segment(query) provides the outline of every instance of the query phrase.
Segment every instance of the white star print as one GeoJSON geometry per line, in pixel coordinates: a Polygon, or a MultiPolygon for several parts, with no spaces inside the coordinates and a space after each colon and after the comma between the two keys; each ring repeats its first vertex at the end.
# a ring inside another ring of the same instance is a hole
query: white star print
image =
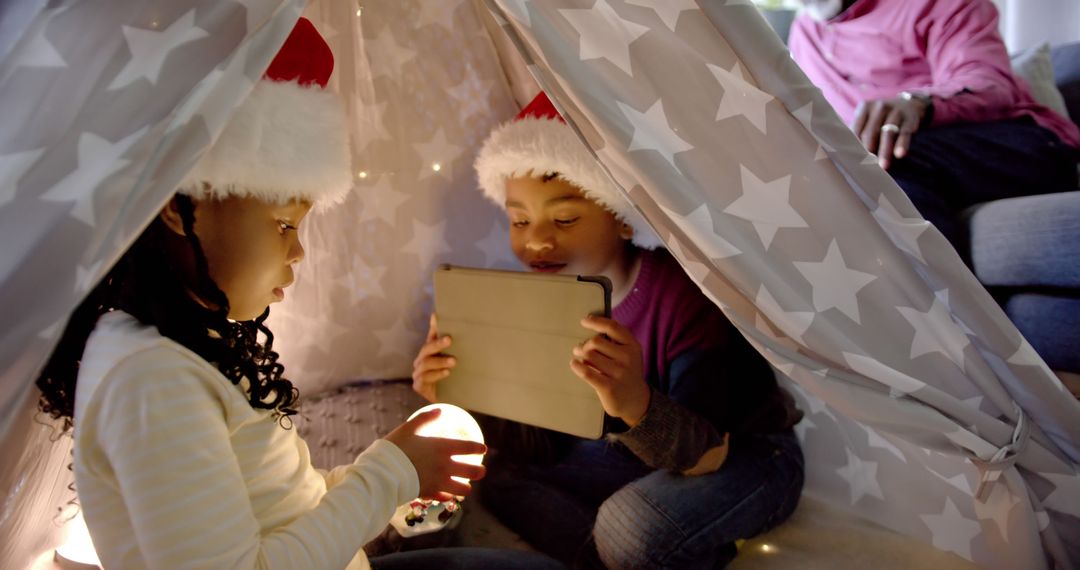
{"type": "Polygon", "coordinates": [[[834,152],[835,149],[819,138],[813,128],[812,125],[813,111],[812,113],[813,101],[811,101],[802,107],[791,112],[792,116],[794,116],[815,139],[819,145],[817,152],[815,156],[815,161],[824,156],[823,151],[834,152]]]}
{"type": "Polygon", "coordinates": [[[879,381],[903,394],[909,394],[923,388],[926,384],[912,377],[890,367],[871,357],[842,351],[842,356],[847,364],[852,370],[869,378],[879,381]]]}
{"type": "Polygon", "coordinates": [[[452,165],[465,151],[464,147],[449,143],[442,128],[440,128],[428,143],[414,143],[413,146],[417,148],[421,156],[421,166],[418,178],[422,180],[430,176],[438,175],[446,177],[452,177],[452,165]]]}
{"type": "Polygon", "coordinates": [[[419,2],[419,14],[412,24],[417,30],[431,24],[437,24],[452,32],[453,30],[453,14],[460,4],[460,1],[440,0],[423,0],[419,2]]]}
{"type": "Polygon", "coordinates": [[[678,136],[670,126],[663,109],[661,100],[659,98],[644,114],[620,101],[616,102],[620,110],[633,127],[632,139],[626,151],[631,152],[637,150],[653,150],[661,154],[672,167],[678,169],[674,162],[674,155],[683,152],[693,149],[694,147],[678,136]]]}
{"type": "Polygon", "coordinates": [[[229,105],[206,105],[206,99],[213,93],[225,93],[240,94],[235,101],[239,102],[251,92],[255,84],[244,72],[246,65],[248,44],[243,44],[229,61],[225,70],[216,67],[196,86],[191,95],[185,99],[175,113],[175,117],[169,128],[169,133],[187,124],[196,113],[203,116],[206,124],[223,126],[227,124],[228,118],[234,108],[229,105]]]}
{"type": "Polygon", "coordinates": [[[826,256],[821,262],[793,262],[796,268],[812,286],[815,311],[822,312],[831,308],[836,308],[857,323],[861,323],[857,297],[857,293],[877,278],[875,275],[850,269],[844,260],[838,246],[837,242],[834,238],[830,243],[826,256]]]}
{"type": "Polygon", "coordinates": [[[351,330],[330,319],[326,318],[313,308],[314,303],[302,303],[297,300],[298,295],[286,293],[286,300],[272,310],[268,323],[275,334],[275,346],[289,347],[299,355],[309,351],[301,350],[306,348],[325,349],[351,330]]]}
{"type": "Polygon", "coordinates": [[[375,266],[367,264],[365,259],[355,258],[350,271],[344,273],[335,281],[349,292],[350,298],[350,307],[354,307],[364,300],[371,298],[385,298],[386,294],[381,282],[388,270],[388,266],[375,266]]]}
{"type": "Polygon", "coordinates": [[[516,260],[509,245],[509,235],[503,224],[496,220],[491,223],[488,233],[474,244],[484,256],[484,267],[513,266],[516,260]]]}
{"type": "Polygon", "coordinates": [[[27,67],[50,68],[62,68],[67,67],[66,61],[44,34],[44,24],[36,30],[31,32],[27,44],[15,57],[16,65],[27,67]]]}
{"type": "Polygon", "coordinates": [[[779,228],[804,228],[809,227],[804,218],[790,205],[789,198],[791,176],[787,175],[767,183],[758,178],[745,165],[740,165],[742,194],[724,209],[725,213],[750,221],[767,251],[779,228]]]}
{"type": "Polygon", "coordinates": [[[372,63],[371,68],[374,76],[387,75],[398,77],[402,75],[402,66],[416,57],[417,51],[398,44],[389,26],[383,28],[375,39],[368,39],[364,42],[368,48],[368,60],[372,63]]]}
{"type": "Polygon", "coordinates": [[[647,27],[622,19],[605,0],[597,0],[591,9],[560,9],[559,13],[575,28],[579,35],[579,58],[583,61],[600,58],[606,59],[632,77],[629,47],[638,38],[650,30],[647,27]]]}
{"type": "Polygon", "coordinates": [[[844,451],[847,457],[847,464],[835,470],[838,475],[849,484],[850,504],[855,505],[859,500],[868,495],[884,500],[880,485],[876,478],[878,463],[860,458],[853,454],[850,448],[845,447],[844,451]]]}
{"type": "Polygon", "coordinates": [[[898,458],[901,462],[906,463],[908,462],[906,457],[897,446],[880,434],[874,429],[864,425],[859,424],[864,428],[867,434],[869,447],[885,450],[898,458]]]}
{"type": "Polygon", "coordinates": [[[1080,473],[1064,474],[1038,472],[1039,476],[1046,478],[1054,485],[1054,490],[1041,502],[1046,506],[1054,510],[1076,517],[1080,517],[1080,500],[1076,500],[1080,493],[1080,473]]]}
{"type": "Polygon", "coordinates": [[[961,514],[950,498],[946,496],[944,509],[940,515],[918,515],[930,530],[933,545],[939,549],[954,552],[968,559],[971,558],[970,542],[982,532],[982,526],[977,522],[969,519],[961,514]]]}
{"type": "Polygon", "coordinates": [[[60,335],[62,325],[66,325],[67,319],[63,318],[41,330],[37,335],[37,338],[44,340],[50,340],[60,335]]]}
{"type": "MultiPolygon", "coordinates": [[[[979,521],[992,520],[996,524],[1003,539],[1008,542],[1009,529],[1008,521],[1015,507],[1022,502],[1020,497],[1010,491],[1006,485],[998,483],[992,486],[986,501],[972,501],[976,517],[979,521]]],[[[969,486],[968,494],[972,493],[969,486]]]]}
{"type": "Polygon", "coordinates": [[[389,175],[382,175],[376,184],[359,187],[357,192],[360,197],[362,207],[358,222],[362,224],[377,220],[381,220],[392,226],[396,225],[396,216],[399,207],[411,197],[407,193],[394,189],[389,175]]]}
{"type": "Polygon", "coordinates": [[[771,322],[775,325],[786,335],[802,343],[802,336],[809,328],[815,315],[814,312],[787,311],[782,308],[763,283],[759,288],[755,301],[757,308],[768,317],[771,322]]]}
{"type": "Polygon", "coordinates": [[[76,268],[75,293],[80,294],[90,290],[97,283],[97,274],[101,267],[104,260],[100,259],[87,268],[80,264],[76,268]]]}
{"type": "Polygon", "coordinates": [[[965,361],[964,348],[970,344],[968,337],[958,330],[956,325],[952,319],[947,304],[947,289],[937,293],[944,295],[945,303],[939,297],[935,297],[931,306],[926,312],[907,307],[897,307],[897,310],[911,325],[915,329],[909,355],[912,359],[925,354],[936,352],[943,354],[963,370],[965,361]]]}
{"type": "Polygon", "coordinates": [[[372,332],[379,342],[379,349],[378,354],[382,356],[395,355],[408,355],[411,348],[420,344],[422,339],[422,333],[407,326],[403,318],[395,318],[389,328],[373,329],[372,332]]]}
{"type": "Polygon", "coordinates": [[[807,435],[810,430],[817,427],[815,423],[807,417],[805,417],[793,427],[800,442],[803,442],[804,447],[807,440],[807,435]]]}
{"type": "Polygon", "coordinates": [[[678,19],[682,12],[689,10],[697,10],[697,3],[693,0],[664,0],[660,3],[655,0],[626,0],[626,4],[640,6],[649,8],[653,10],[667,27],[674,32],[678,19]]]}
{"type": "Polygon", "coordinates": [[[1015,352],[1007,359],[1007,363],[1024,366],[1044,366],[1045,364],[1043,360],[1035,351],[1025,338],[1021,337],[1019,346],[1015,352]]]}
{"type": "Polygon", "coordinates": [[[510,16],[523,24],[527,28],[531,28],[531,18],[528,9],[527,4],[530,0],[504,0],[510,16]]]}
{"type": "Polygon", "coordinates": [[[702,251],[709,259],[716,260],[731,257],[742,253],[739,249],[725,240],[716,233],[714,222],[707,204],[703,204],[685,216],[677,213],[660,204],[661,208],[667,215],[702,251]]]}
{"type": "Polygon", "coordinates": [[[773,364],[774,367],[782,374],[786,377],[790,377],[793,372],[795,368],[795,364],[788,362],[782,362],[773,364]]]}
{"type": "Polygon", "coordinates": [[[441,256],[452,251],[445,237],[445,227],[447,222],[443,220],[435,224],[429,224],[416,220],[412,220],[413,235],[410,241],[399,250],[404,253],[411,253],[417,256],[419,260],[419,267],[421,271],[430,271],[434,262],[441,256]]]}
{"type": "Polygon", "coordinates": [[[42,148],[33,150],[4,155],[0,155],[0,206],[4,205],[13,199],[17,189],[18,182],[24,175],[44,153],[46,149],[42,148]]]}
{"type": "MultiPolygon", "coordinates": [[[[280,10],[294,12],[296,17],[300,15],[303,5],[299,3],[282,5],[270,4],[256,0],[237,0],[239,4],[243,5],[245,9],[246,19],[246,30],[255,30],[261,28],[274,15],[276,10],[280,8],[280,10]]],[[[287,17],[281,14],[280,17],[287,17]]]]}
{"type": "Polygon", "coordinates": [[[672,253],[695,283],[701,284],[709,274],[709,270],[707,266],[688,257],[680,240],[673,235],[668,242],[672,253]]]}
{"type": "Polygon", "coordinates": [[[472,66],[467,64],[465,74],[461,82],[446,90],[456,102],[455,108],[459,114],[460,119],[463,123],[476,114],[482,114],[490,110],[489,97],[495,85],[494,81],[481,79],[472,66]]]}
{"type": "Polygon", "coordinates": [[[775,97],[762,91],[747,80],[739,63],[736,63],[731,72],[715,65],[708,64],[709,69],[723,88],[724,92],[721,99],[715,120],[719,121],[733,116],[743,116],[755,126],[761,133],[766,134],[766,105],[775,97]]]}
{"type": "MultiPolygon", "coordinates": [[[[926,469],[933,474],[953,487],[960,491],[967,496],[973,496],[973,487],[967,476],[963,472],[953,477],[947,477],[927,464],[926,469]]],[[[951,466],[953,462],[946,458],[943,460],[951,466]]]]}
{"type": "Polygon", "coordinates": [[[921,218],[904,218],[883,193],[879,198],[878,207],[872,213],[875,219],[892,234],[896,244],[900,249],[908,253],[925,264],[925,260],[918,245],[918,238],[930,227],[930,223],[921,218]]]}
{"type": "Polygon", "coordinates": [[[132,161],[122,157],[146,131],[146,127],[114,143],[90,132],[84,132],[80,135],[77,152],[77,167],[54,186],[41,195],[39,199],[50,202],[76,202],[71,215],[91,226],[96,225],[93,203],[96,188],[102,182],[128,165],[132,161]]]}
{"type": "Polygon", "coordinates": [[[377,103],[366,103],[356,98],[356,114],[357,128],[353,140],[355,148],[363,152],[369,144],[376,140],[394,140],[385,125],[384,119],[387,102],[377,103]]]}
{"type": "Polygon", "coordinates": [[[161,31],[144,29],[126,26],[121,27],[131,54],[131,58],[109,86],[109,91],[125,87],[141,77],[148,79],[151,83],[156,85],[164,63],[170,53],[180,45],[209,36],[208,32],[196,26],[194,22],[195,11],[191,10],[176,20],[167,28],[161,31]]]}
{"type": "MultiPolygon", "coordinates": [[[[808,409],[809,415],[824,414],[830,417],[834,417],[831,411],[825,402],[815,395],[810,393],[802,389],[808,409]]],[[[802,369],[797,369],[798,376],[805,381],[809,381],[813,385],[821,385],[827,376],[827,369],[809,371],[802,369]]]]}

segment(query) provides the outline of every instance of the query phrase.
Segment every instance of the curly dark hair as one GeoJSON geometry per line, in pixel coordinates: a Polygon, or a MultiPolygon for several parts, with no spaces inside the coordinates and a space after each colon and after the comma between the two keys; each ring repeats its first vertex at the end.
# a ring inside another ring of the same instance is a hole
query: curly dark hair
{"type": "Polygon", "coordinates": [[[112,269],[74,311],[59,342],[36,382],[40,390],[39,410],[53,418],[63,420],[63,431],[69,431],[73,425],[76,379],[87,340],[101,315],[114,310],[124,310],[145,325],[155,326],[161,334],[186,347],[217,367],[220,372],[235,385],[244,377],[249,380],[248,401],[253,408],[273,410],[280,424],[288,429],[300,394],[290,381],[282,376],[284,369],[272,348],[274,336],[264,322],[269,313],[269,308],[254,320],[238,322],[228,320],[229,301],[210,276],[205,255],[194,230],[194,205],[189,197],[179,194],[175,198],[186,236],[195,260],[195,283],[188,283],[166,251],[167,226],[157,216],[112,269]],[[208,308],[194,299],[189,290],[214,307],[208,308]],[[259,332],[265,341],[259,342],[259,332]]]}

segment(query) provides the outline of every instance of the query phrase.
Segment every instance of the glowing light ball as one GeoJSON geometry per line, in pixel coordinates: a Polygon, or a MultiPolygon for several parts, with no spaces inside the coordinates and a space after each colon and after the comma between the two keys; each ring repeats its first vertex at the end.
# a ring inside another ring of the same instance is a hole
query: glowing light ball
{"type": "MultiPolygon", "coordinates": [[[[434,409],[441,409],[441,414],[435,420],[421,427],[416,433],[421,436],[446,438],[484,443],[483,434],[477,422],[468,412],[461,408],[450,404],[436,403],[422,407],[411,415],[408,420],[412,419],[421,414],[434,409]]],[[[484,454],[452,456],[455,461],[476,465],[481,465],[484,454]]],[[[466,482],[465,478],[453,477],[457,481],[466,482]]]]}

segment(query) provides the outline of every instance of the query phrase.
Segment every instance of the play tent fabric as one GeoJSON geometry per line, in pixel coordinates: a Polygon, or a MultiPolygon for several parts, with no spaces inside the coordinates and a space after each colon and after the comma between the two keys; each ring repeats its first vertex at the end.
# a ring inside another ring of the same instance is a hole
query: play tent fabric
{"type": "MultiPolygon", "coordinates": [[[[799,427],[808,459],[808,492],[989,567],[1068,567],[1078,561],[1080,481],[1077,472],[1080,410],[933,229],[927,225],[805,80],[748,1],[718,1],[518,0],[490,4],[544,86],[553,92],[571,123],[654,226],[687,271],[778,368],[793,379],[808,418],[799,427]]],[[[26,419],[33,376],[61,330],[67,314],[134,238],[224,124],[230,108],[248,92],[299,14],[299,2],[175,2],[150,4],[115,0],[95,3],[8,3],[0,10],[0,30],[23,30],[0,36],[0,100],[8,120],[0,128],[0,309],[9,321],[0,338],[0,428],[26,419]]],[[[345,95],[357,134],[368,137],[381,126],[394,132],[357,144],[357,191],[318,235],[308,235],[307,279],[272,318],[283,358],[302,387],[308,371],[329,381],[404,375],[431,302],[426,270],[440,261],[507,264],[497,211],[470,192],[469,154],[490,125],[512,114],[508,88],[493,66],[490,41],[478,26],[462,27],[478,18],[472,3],[413,2],[318,3],[311,14],[340,58],[334,86],[345,95]],[[326,332],[337,335],[353,352],[292,340],[326,332]],[[431,129],[461,120],[470,90],[482,98],[457,131],[431,129]],[[343,231],[366,237],[351,257],[340,256],[343,231]],[[447,81],[460,81],[461,104],[446,101],[447,81]],[[378,330],[388,331],[350,343],[349,336],[378,330]],[[329,300],[355,294],[344,310],[329,300]],[[379,258],[392,262],[363,274],[379,258]],[[410,106],[387,101],[408,94],[410,106]],[[414,136],[410,150],[397,135],[414,136]],[[440,54],[448,41],[459,48],[440,54]]],[[[1,468],[9,497],[0,528],[25,506],[27,460],[1,468]]]]}
{"type": "Polygon", "coordinates": [[[136,0],[26,1],[0,2],[0,252],[0,422],[0,483],[5,499],[0,508],[0,568],[23,568],[31,557],[56,545],[66,513],[56,511],[74,498],[69,490],[70,438],[56,438],[56,430],[33,413],[38,394],[32,382],[63,329],[69,315],[174,192],[177,184],[224,126],[234,106],[246,97],[294,26],[304,4],[297,0],[146,2],[136,0]]]}

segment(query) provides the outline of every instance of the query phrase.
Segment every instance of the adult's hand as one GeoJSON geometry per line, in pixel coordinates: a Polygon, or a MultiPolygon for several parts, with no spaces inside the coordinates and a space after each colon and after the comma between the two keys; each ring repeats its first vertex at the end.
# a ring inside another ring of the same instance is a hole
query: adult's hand
{"type": "Polygon", "coordinates": [[[919,98],[898,98],[865,101],[857,107],[852,129],[869,152],[877,155],[880,167],[887,170],[890,166],[893,158],[903,158],[909,150],[913,134],[918,131],[926,113],[928,104],[919,98]]]}

